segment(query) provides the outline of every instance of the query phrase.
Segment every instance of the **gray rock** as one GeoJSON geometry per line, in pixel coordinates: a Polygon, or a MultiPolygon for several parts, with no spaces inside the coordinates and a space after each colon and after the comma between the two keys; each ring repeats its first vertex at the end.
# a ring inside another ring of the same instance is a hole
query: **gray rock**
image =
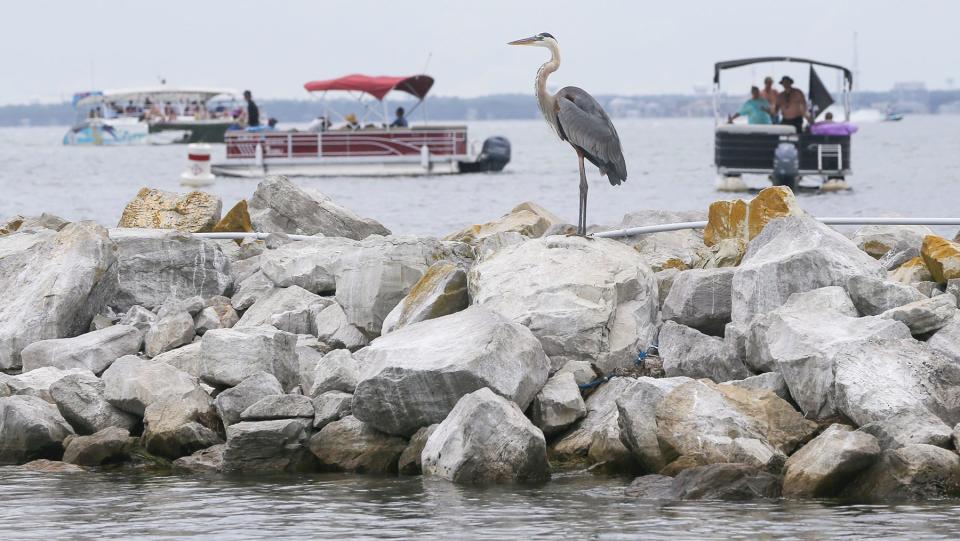
{"type": "Polygon", "coordinates": [[[881,278],[882,270],[876,261],[839,233],[810,217],[787,217],[769,222],[761,233],[751,241],[740,265],[734,274],[732,289],[733,293],[731,315],[734,322],[745,323],[783,305],[792,294],[830,286],[844,286],[852,276],[863,275],[881,278]]]}
{"type": "Polygon", "coordinates": [[[154,357],[165,352],[190,343],[195,335],[195,331],[193,319],[187,311],[181,311],[168,314],[159,318],[150,328],[144,338],[144,351],[147,357],[154,357]]]}
{"type": "Polygon", "coordinates": [[[530,420],[548,436],[561,432],[586,415],[586,408],[574,375],[568,372],[560,372],[549,379],[534,399],[530,407],[530,420]]]}
{"type": "Polygon", "coordinates": [[[223,473],[258,472],[300,472],[312,470],[316,462],[306,446],[310,433],[309,427],[312,421],[302,418],[265,421],[242,422],[226,427],[227,440],[223,455],[222,468],[223,473]]]}
{"type": "MultiPolygon", "coordinates": [[[[700,253],[704,250],[703,235],[701,231],[693,229],[661,232],[622,238],[618,240],[633,247],[655,272],[672,267],[684,269],[696,267],[701,261],[700,253]]],[[[616,229],[670,223],[705,220],[705,213],[698,211],[667,211],[650,209],[632,212],[625,215],[616,229]]]]}
{"type": "Polygon", "coordinates": [[[334,203],[324,195],[311,193],[299,187],[283,176],[269,176],[258,185],[249,203],[250,218],[253,226],[258,231],[310,235],[322,235],[332,237],[344,237],[359,240],[371,235],[389,235],[390,231],[374,220],[357,216],[349,210],[334,203]]]}
{"type": "Polygon", "coordinates": [[[231,299],[232,305],[236,310],[245,310],[252,306],[258,300],[278,288],[260,270],[239,282],[231,299]]]}
{"type": "Polygon", "coordinates": [[[470,296],[475,305],[481,305],[531,329],[556,367],[572,359],[590,361],[606,372],[625,367],[631,367],[639,351],[646,349],[656,335],[659,296],[655,277],[641,256],[624,244],[608,239],[585,239],[578,237],[547,237],[527,241],[522,244],[504,248],[495,257],[482,261],[472,268],[468,277],[470,296]]]}
{"type": "Polygon", "coordinates": [[[451,314],[466,308],[469,304],[466,272],[450,262],[442,261],[430,266],[426,272],[410,291],[384,319],[382,333],[385,334],[406,325],[451,314]]]}
{"type": "Polygon", "coordinates": [[[884,270],[890,273],[897,270],[902,265],[908,261],[917,257],[920,256],[920,246],[897,251],[888,251],[885,255],[878,259],[878,262],[884,270]]]}
{"type": "Polygon", "coordinates": [[[924,236],[935,234],[928,226],[914,225],[899,226],[895,225],[868,225],[860,227],[853,236],[852,240],[862,250],[873,257],[878,259],[891,252],[895,253],[910,249],[920,249],[924,236]]]}
{"type": "Polygon", "coordinates": [[[792,398],[783,376],[777,372],[770,372],[748,377],[741,380],[728,381],[720,384],[723,385],[730,385],[746,389],[760,390],[764,390],[772,392],[784,400],[790,402],[792,398]]]}
{"type": "Polygon", "coordinates": [[[621,441],[616,400],[638,384],[636,379],[623,377],[615,377],[600,385],[585,401],[587,415],[573,429],[551,445],[551,458],[568,463],[602,464],[604,469],[623,472],[630,471],[637,466],[630,452],[621,441]]]}
{"type": "Polygon", "coordinates": [[[846,288],[854,304],[861,315],[868,316],[878,315],[888,310],[927,298],[914,287],[896,282],[883,280],[868,276],[853,276],[847,283],[846,288]]]}
{"type": "Polygon", "coordinates": [[[286,391],[299,383],[299,361],[296,351],[296,336],[270,327],[241,327],[239,325],[233,328],[211,330],[202,336],[201,349],[202,379],[212,385],[235,386],[252,374],[259,372],[266,372],[274,375],[286,391]]]}
{"type": "Polygon", "coordinates": [[[136,438],[131,438],[129,432],[125,429],[117,427],[108,427],[91,435],[81,436],[68,436],[64,443],[65,447],[63,455],[63,462],[83,466],[99,466],[107,463],[120,462],[127,460],[136,442],[136,438]]]}
{"type": "Polygon", "coordinates": [[[367,345],[369,341],[365,335],[355,326],[351,324],[346,313],[338,303],[334,302],[319,312],[313,320],[313,329],[318,339],[329,347],[339,349],[344,349],[355,351],[367,345]]]}
{"type": "Polygon", "coordinates": [[[115,407],[138,416],[143,416],[146,409],[152,403],[165,396],[180,397],[199,388],[199,383],[196,378],[172,366],[147,360],[132,356],[124,356],[113,363],[102,375],[104,386],[104,398],[115,407]]]}
{"type": "Polygon", "coordinates": [[[550,471],[543,434],[523,414],[517,404],[494,393],[487,387],[464,396],[429,437],[422,453],[422,467],[424,475],[440,477],[457,483],[476,484],[515,482],[537,482],[549,479],[550,471]]]}
{"type": "Polygon", "coordinates": [[[431,434],[435,431],[439,424],[435,424],[420,429],[411,437],[408,444],[401,454],[398,460],[398,472],[402,475],[418,475],[422,474],[422,452],[431,434]]]}
{"type": "Polygon", "coordinates": [[[340,391],[328,391],[320,395],[313,399],[314,415],[314,428],[321,429],[331,422],[344,418],[352,413],[352,407],[353,395],[340,391]]]}
{"type": "Polygon", "coordinates": [[[156,356],[152,360],[155,362],[164,363],[179,369],[199,379],[202,375],[201,342],[196,341],[187,345],[176,348],[156,356]]]}
{"type": "Polygon", "coordinates": [[[932,297],[941,293],[940,284],[933,281],[920,281],[918,282],[911,282],[909,285],[917,290],[926,297],[932,297]]]}
{"type": "Polygon", "coordinates": [[[91,321],[89,329],[89,332],[93,332],[102,330],[110,327],[114,325],[116,320],[102,314],[96,314],[91,321]]]}
{"type": "Polygon", "coordinates": [[[381,432],[351,416],[347,416],[342,419],[328,424],[310,439],[309,446],[311,451],[318,459],[322,469],[332,471],[340,471],[360,473],[396,473],[398,469],[398,459],[407,445],[406,439],[381,432]]]}
{"type": "Polygon", "coordinates": [[[267,396],[247,408],[242,412],[240,417],[242,421],[249,421],[270,420],[301,417],[313,419],[315,414],[313,403],[309,397],[302,395],[285,394],[267,396]]]}
{"type": "Polygon", "coordinates": [[[340,391],[352,394],[356,389],[360,376],[358,363],[348,350],[342,349],[332,351],[322,357],[316,365],[311,377],[312,383],[306,391],[309,396],[316,397],[328,391],[340,391]]]}
{"type": "Polygon", "coordinates": [[[590,362],[584,361],[571,360],[565,363],[557,372],[557,374],[566,372],[573,374],[575,380],[578,385],[582,385],[590,382],[597,378],[597,375],[591,366],[590,362]]]}
{"type": "Polygon", "coordinates": [[[167,395],[151,403],[146,409],[144,415],[144,430],[142,439],[144,446],[150,453],[173,459],[192,454],[197,451],[224,442],[216,431],[219,423],[212,398],[203,390],[196,389],[181,396],[167,395]]]}
{"type": "Polygon", "coordinates": [[[172,462],[173,469],[193,473],[220,473],[222,470],[223,456],[226,446],[225,444],[219,444],[195,452],[191,455],[179,458],[172,462]]]}
{"type": "Polygon", "coordinates": [[[670,500],[674,499],[673,486],[674,478],[668,476],[656,474],[650,474],[635,478],[633,482],[625,489],[625,495],[631,497],[647,500],[670,500]]]}
{"type": "Polygon", "coordinates": [[[409,436],[420,428],[443,420],[461,397],[480,388],[488,387],[525,409],[546,381],[549,369],[549,362],[540,344],[526,327],[513,323],[483,307],[473,307],[455,314],[410,325],[374,340],[371,345],[357,352],[355,357],[360,367],[360,378],[354,395],[353,414],[359,419],[387,433],[409,436]]]}
{"type": "Polygon", "coordinates": [[[139,418],[112,406],[104,397],[104,382],[91,374],[71,374],[57,380],[50,385],[49,392],[59,411],[79,434],[91,434],[110,427],[117,427],[130,431],[139,423],[139,418]]]}
{"type": "Polygon", "coordinates": [[[662,310],[670,291],[673,283],[681,271],[676,268],[666,268],[655,273],[655,277],[658,285],[659,299],[659,305],[662,310]]]}
{"type": "Polygon", "coordinates": [[[47,366],[63,369],[82,368],[89,370],[96,374],[100,374],[116,359],[125,355],[135,354],[139,351],[143,336],[137,328],[125,325],[113,325],[102,330],[87,333],[74,338],[52,339],[35,342],[25,348],[21,354],[24,372],[47,366]]]}
{"type": "Polygon", "coordinates": [[[237,323],[236,327],[243,327],[267,325],[273,325],[282,330],[296,334],[312,334],[312,312],[317,311],[330,304],[331,300],[323,298],[297,286],[292,286],[269,291],[251,306],[247,310],[237,323]]]}
{"type": "Polygon", "coordinates": [[[78,473],[88,471],[84,467],[73,464],[69,464],[59,461],[55,461],[44,459],[38,459],[26,463],[21,466],[23,470],[45,473],[78,473]]]}
{"type": "Polygon", "coordinates": [[[16,231],[24,231],[42,229],[49,229],[55,231],[59,231],[71,223],[68,221],[58,216],[44,212],[39,216],[27,217],[16,231]]]}
{"type": "Polygon", "coordinates": [[[856,424],[861,426],[895,416],[907,414],[913,417],[913,430],[917,432],[928,431],[949,434],[952,426],[960,420],[960,366],[913,339],[895,340],[872,340],[843,348],[837,355],[835,367],[835,390],[837,409],[856,424]]]}
{"type": "Polygon", "coordinates": [[[35,396],[11,396],[0,399],[0,465],[24,463],[37,458],[55,458],[61,456],[63,439],[74,432],[60,414],[55,406],[35,396]]]}
{"type": "Polygon", "coordinates": [[[680,472],[675,478],[671,488],[675,500],[721,500],[744,501],[759,499],[778,499],[781,494],[781,482],[780,477],[745,464],[723,463],[694,467],[680,472]]]}
{"type": "Polygon", "coordinates": [[[873,464],[880,454],[881,450],[876,438],[868,434],[854,430],[849,425],[833,424],[789,458],[785,465],[785,475],[783,483],[783,496],[794,498],[817,498],[838,496],[841,490],[859,473],[873,464]]]}
{"type": "Polygon", "coordinates": [[[960,317],[954,316],[945,326],[938,330],[927,340],[926,344],[932,349],[956,362],[960,362],[960,317]]]}
{"type": "Polygon", "coordinates": [[[103,311],[108,299],[113,293],[114,283],[110,277],[115,270],[116,260],[112,243],[104,228],[91,222],[76,222],[57,232],[50,230],[18,232],[0,237],[0,342],[0,370],[9,370],[21,367],[20,352],[27,346],[36,341],[76,336],[87,331],[94,315],[103,311]]]}
{"type": "Polygon", "coordinates": [[[673,281],[669,294],[663,304],[662,314],[663,320],[670,320],[698,330],[706,334],[722,335],[725,326],[731,319],[732,282],[736,267],[708,269],[694,269],[682,272],[673,281]]]}
{"type": "Polygon", "coordinates": [[[829,287],[794,295],[781,307],[760,318],[752,325],[747,343],[748,361],[754,369],[766,371],[776,370],[782,374],[793,398],[808,418],[821,419],[835,415],[836,411],[833,388],[834,384],[834,359],[840,349],[848,345],[854,349],[872,338],[910,338],[910,331],[903,323],[874,317],[855,318],[856,309],[840,287],[829,287]]]}
{"type": "Polygon", "coordinates": [[[6,376],[0,372],[0,381],[8,388],[11,395],[18,395],[35,396],[53,404],[54,400],[50,393],[50,389],[53,384],[64,377],[72,374],[93,375],[91,371],[81,368],[73,368],[65,370],[53,367],[43,367],[15,376],[6,376]]]}
{"type": "Polygon", "coordinates": [[[951,447],[953,434],[949,426],[930,414],[927,410],[921,410],[917,412],[908,412],[898,413],[882,419],[870,422],[861,426],[858,431],[874,436],[879,442],[881,449],[893,449],[913,444],[927,444],[947,448],[951,447]]]}
{"type": "Polygon", "coordinates": [[[740,463],[777,473],[790,453],[815,433],[817,424],[806,420],[786,402],[770,392],[744,389],[732,386],[720,386],[702,381],[691,381],[675,387],[658,404],[656,414],[657,436],[664,459],[674,471],[701,464],[740,463]]]}
{"type": "Polygon", "coordinates": [[[196,334],[201,335],[210,330],[222,328],[231,328],[239,321],[239,317],[231,305],[218,305],[205,307],[194,319],[194,323],[196,334]]]}
{"type": "MultiPolygon", "coordinates": [[[[197,315],[201,310],[207,306],[207,302],[202,296],[197,295],[185,298],[169,297],[162,304],[157,311],[157,317],[161,319],[184,312],[186,312],[192,317],[197,315]]],[[[219,295],[214,298],[224,298],[219,295]]]]}
{"type": "Polygon", "coordinates": [[[903,322],[909,328],[914,335],[920,335],[935,331],[947,325],[958,312],[956,298],[949,292],[887,310],[877,317],[903,322]]]}
{"type": "Polygon", "coordinates": [[[215,407],[224,425],[228,426],[240,422],[242,412],[265,397],[275,395],[282,395],[284,391],[279,382],[273,375],[265,372],[258,372],[247,377],[239,384],[218,394],[215,400],[215,407]]]}
{"type": "Polygon", "coordinates": [[[658,405],[669,392],[681,384],[693,381],[689,378],[679,377],[656,379],[642,376],[616,400],[617,420],[621,442],[630,451],[637,462],[641,471],[650,472],[659,472],[667,465],[667,461],[663,456],[659,447],[656,413],[658,405]]]}
{"type": "Polygon", "coordinates": [[[195,296],[209,297],[226,293],[232,286],[232,278],[229,273],[229,261],[215,241],[172,230],[120,228],[110,230],[110,237],[117,245],[117,266],[115,275],[119,290],[109,305],[120,311],[126,311],[135,304],[150,308],[160,307],[168,298],[183,299],[195,296]]]}
{"type": "Polygon", "coordinates": [[[707,378],[717,382],[742,379],[752,375],[744,364],[727,345],[722,339],[706,335],[695,329],[667,320],[661,328],[658,344],[658,348],[665,373],[669,377],[684,376],[694,378],[707,378]]]}
{"type": "Polygon", "coordinates": [[[927,500],[936,498],[955,497],[960,495],[960,459],[955,452],[929,445],[916,444],[884,451],[875,463],[844,490],[843,497],[864,501],[927,500]]]}
{"type": "Polygon", "coordinates": [[[128,325],[136,327],[142,334],[146,333],[157,319],[157,316],[151,311],[139,305],[134,305],[127,310],[120,319],[118,323],[121,325],[128,325]]]}

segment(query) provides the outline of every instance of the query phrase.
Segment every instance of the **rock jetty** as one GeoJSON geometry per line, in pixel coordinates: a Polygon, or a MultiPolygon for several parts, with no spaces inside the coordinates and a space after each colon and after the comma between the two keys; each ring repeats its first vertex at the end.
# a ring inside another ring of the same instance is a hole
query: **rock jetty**
{"type": "Polygon", "coordinates": [[[282,177],[267,177],[248,201],[236,202],[223,217],[221,200],[206,193],[174,194],[143,188],[128,205],[117,228],[44,216],[13,218],[0,228],[0,464],[78,475],[125,467],[171,469],[183,475],[330,471],[435,477],[462,484],[543,483],[559,471],[637,477],[624,494],[645,500],[843,498],[861,501],[940,498],[960,495],[960,244],[919,227],[869,226],[846,236],[806,215],[788,188],[769,188],[750,201],[719,201],[697,212],[637,211],[612,228],[708,218],[708,228],[613,239],[569,237],[570,226],[539,205],[525,202],[500,218],[436,238],[402,236],[282,177]],[[192,232],[254,230],[274,234],[263,240],[211,240],[192,232]]]}

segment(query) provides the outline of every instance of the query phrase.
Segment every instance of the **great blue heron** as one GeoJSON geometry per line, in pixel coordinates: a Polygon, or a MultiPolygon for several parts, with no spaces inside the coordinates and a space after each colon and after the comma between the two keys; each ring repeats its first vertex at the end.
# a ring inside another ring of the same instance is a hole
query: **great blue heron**
{"type": "Polygon", "coordinates": [[[597,101],[587,92],[577,87],[570,86],[562,88],[554,95],[548,94],[546,86],[547,77],[559,68],[560,56],[557,40],[550,33],[541,33],[534,36],[510,42],[509,45],[524,45],[544,47],[551,51],[551,59],[540,67],[535,78],[535,91],[539,107],[548,123],[562,140],[568,142],[576,151],[579,161],[580,183],[580,207],[578,221],[578,235],[586,235],[586,212],[588,187],[584,165],[584,157],[598,167],[602,176],[606,175],[611,185],[618,185],[626,180],[627,172],[619,138],[613,123],[597,101]]]}

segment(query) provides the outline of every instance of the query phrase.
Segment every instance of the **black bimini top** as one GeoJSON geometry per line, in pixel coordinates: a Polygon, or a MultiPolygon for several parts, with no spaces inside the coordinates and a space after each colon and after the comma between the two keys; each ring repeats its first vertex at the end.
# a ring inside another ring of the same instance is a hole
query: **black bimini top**
{"type": "Polygon", "coordinates": [[[714,69],[714,84],[719,84],[720,72],[723,70],[744,66],[757,63],[776,62],[790,62],[803,63],[813,65],[817,65],[841,70],[847,83],[848,87],[852,87],[852,72],[847,68],[836,64],[832,64],[808,59],[783,56],[785,57],[762,57],[750,58],[717,62],[714,69]]]}

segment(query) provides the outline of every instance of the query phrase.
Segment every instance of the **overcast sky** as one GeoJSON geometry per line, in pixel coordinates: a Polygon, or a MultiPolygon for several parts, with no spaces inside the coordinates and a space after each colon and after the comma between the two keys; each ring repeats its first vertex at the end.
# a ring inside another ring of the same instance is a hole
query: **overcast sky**
{"type": "Polygon", "coordinates": [[[151,2],[30,0],[5,4],[0,46],[0,104],[59,101],[80,90],[155,85],[162,75],[170,84],[251,88],[259,98],[304,98],[303,82],[357,72],[373,74],[414,74],[425,70],[436,78],[434,94],[466,96],[532,91],[532,79],[547,50],[506,47],[506,41],[546,31],[558,37],[564,63],[550,83],[581,86],[593,94],[693,93],[695,85],[709,86],[713,61],[750,56],[793,55],[852,65],[854,31],[858,32],[860,80],[862,89],[887,90],[897,81],[921,81],[931,88],[960,87],[960,1],[820,0],[717,1],[711,0],[658,2],[585,0],[381,1],[202,1],[156,0],[151,2]]]}

